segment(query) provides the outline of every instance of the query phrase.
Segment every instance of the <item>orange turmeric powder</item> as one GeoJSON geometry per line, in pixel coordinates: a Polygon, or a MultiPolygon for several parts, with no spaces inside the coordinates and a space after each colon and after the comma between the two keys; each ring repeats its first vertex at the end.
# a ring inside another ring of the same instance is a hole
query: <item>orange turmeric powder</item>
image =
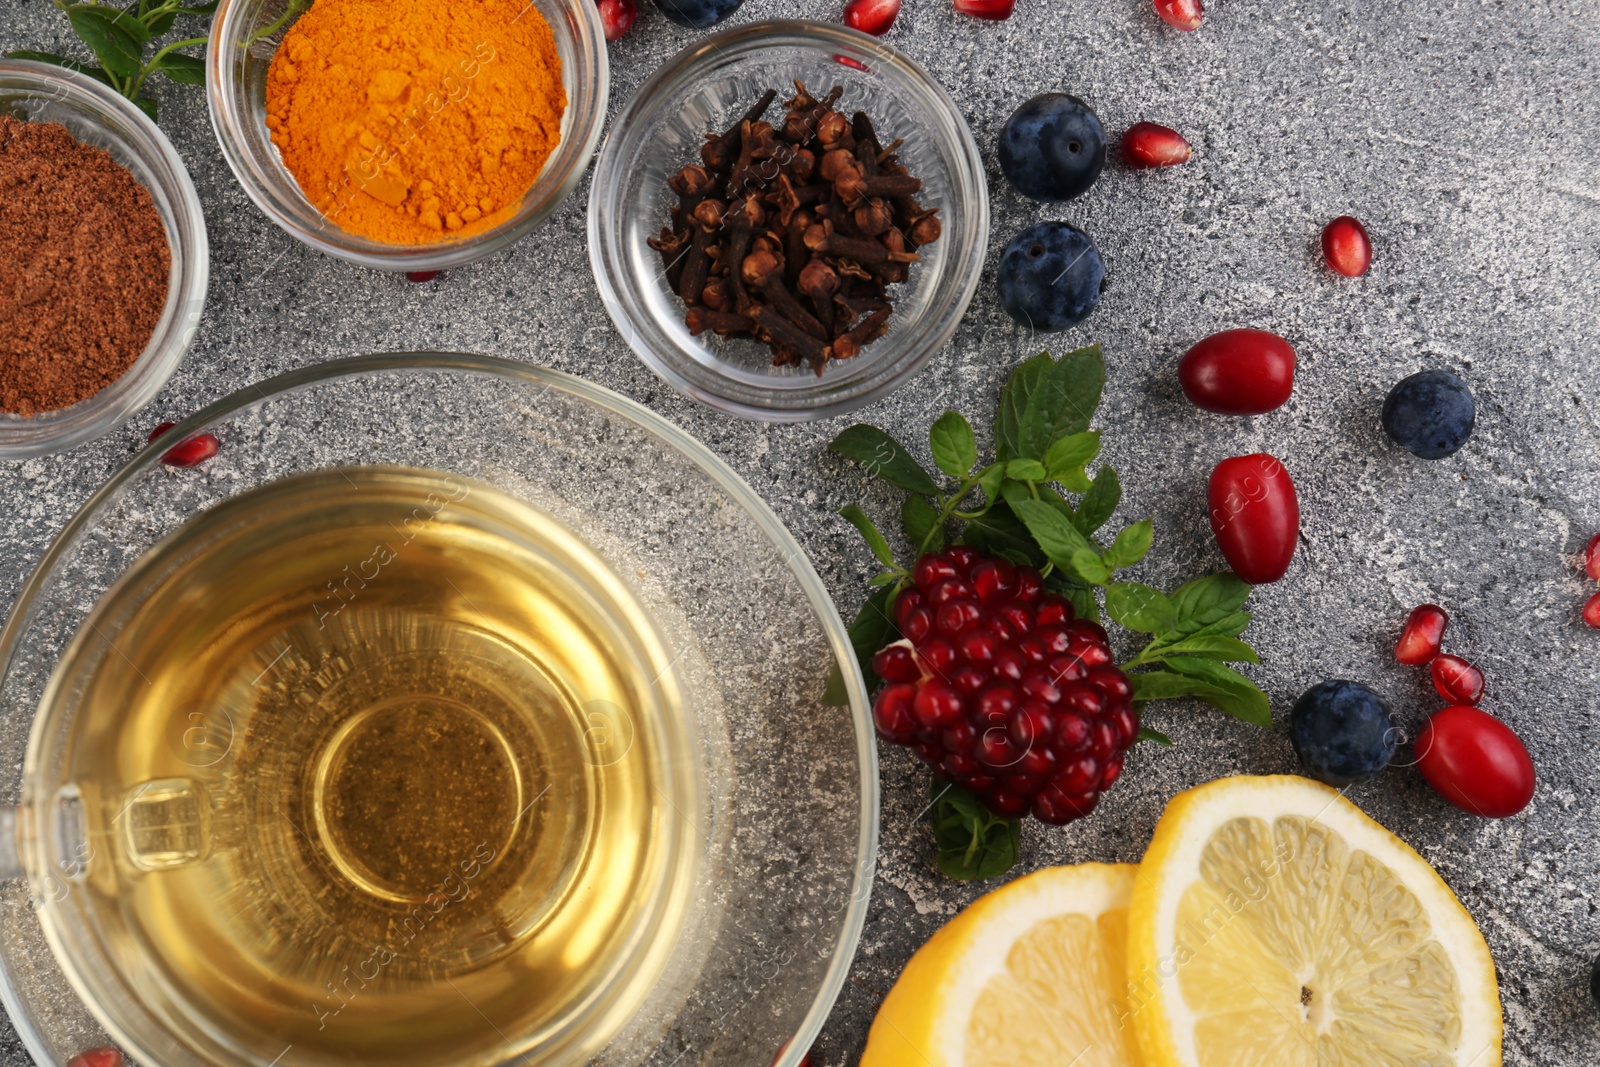
{"type": "Polygon", "coordinates": [[[566,98],[552,29],[529,0],[319,0],[292,25],[268,68],[266,124],[283,161],[309,200],[343,230],[389,244],[423,244],[467,236],[511,217],[559,141],[566,98]]]}

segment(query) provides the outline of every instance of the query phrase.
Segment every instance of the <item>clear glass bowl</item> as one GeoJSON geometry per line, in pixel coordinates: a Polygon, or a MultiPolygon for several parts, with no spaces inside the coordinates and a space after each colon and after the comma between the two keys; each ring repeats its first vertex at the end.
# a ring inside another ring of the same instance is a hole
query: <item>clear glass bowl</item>
{"type": "Polygon", "coordinates": [[[121,425],[153,399],[178,366],[197,329],[205,301],[209,269],[208,240],[200,201],[184,164],[158,126],[124,97],[89,77],[55,66],[24,60],[0,59],[0,113],[31,121],[60,123],[79,141],[103,148],[149,190],[169,240],[170,276],[165,307],[145,350],[123,376],[91,397],[69,407],[28,417],[0,413],[0,460],[17,460],[69,449],[121,425]]]}
{"type": "Polygon", "coordinates": [[[976,289],[986,250],[990,213],[983,162],[977,145],[953,100],[920,66],[871,36],[837,25],[803,21],[778,21],[740,26],[698,41],[671,58],[649,77],[617,117],[597,163],[588,212],[591,265],[607,309],[626,341],[649,367],[680,391],[723,411],[765,421],[790,422],[826,417],[854,409],[889,392],[917,372],[953,335],[976,289]],[[903,137],[902,160],[924,184],[918,200],[939,210],[944,233],[911,268],[909,281],[893,288],[894,309],[887,334],[850,360],[830,361],[821,376],[806,368],[772,367],[770,349],[748,338],[694,337],[684,324],[684,305],[665,283],[658,254],[645,243],[666,223],[672,198],[664,182],[683,165],[697,161],[705,133],[726,128],[769,87],[781,94],[769,115],[779,113],[797,78],[819,96],[834,85],[844,86],[841,109],[867,111],[885,141],[903,137]]]}
{"type": "Polygon", "coordinates": [[[366,267],[397,272],[447,269],[473,262],[503,250],[539,226],[567,197],[590,162],[604,123],[609,91],[608,59],[602,23],[594,0],[530,0],[553,30],[567,97],[560,142],[514,216],[494,227],[462,238],[424,245],[391,245],[343,231],[306,199],[293,175],[285,168],[265,126],[266,79],[272,58],[300,10],[310,6],[301,0],[222,0],[214,16],[207,54],[207,88],[212,124],[224,155],[248,196],[270,219],[295,238],[322,252],[366,267]]]}
{"type": "MultiPolygon", "coordinates": [[[[197,469],[181,470],[160,464],[160,448],[146,448],[89,499],[46,552],[0,633],[0,767],[0,805],[22,804],[22,853],[38,860],[44,823],[17,770],[27,751],[36,785],[53,742],[31,727],[52,676],[95,606],[147,551],[202,511],[290,475],[358,465],[389,464],[428,468],[488,484],[534,506],[578,535],[651,615],[684,692],[693,693],[695,776],[704,812],[689,829],[701,873],[661,974],[639,1010],[598,1056],[558,1063],[662,1067],[689,1062],[706,1067],[795,1066],[816,1034],[847,976],[870,892],[878,823],[877,765],[865,689],[842,622],[800,547],[756,494],[706,448],[643,407],[575,377],[484,356],[415,353],[361,357],[297,370],[237,392],[180,423],[173,434],[216,433],[222,451],[197,469]],[[828,706],[823,691],[836,668],[845,680],[848,707],[828,706]]],[[[36,909],[60,907],[83,872],[34,865],[30,878],[0,881],[0,994],[36,1062],[55,1067],[89,1046],[120,1043],[148,1067],[189,1067],[220,1062],[265,1067],[272,1053],[209,1059],[182,1045],[132,1042],[125,1003],[102,987],[93,1009],[84,1006],[92,983],[70,981],[56,962],[36,909]]],[[[12,810],[0,807],[0,855],[12,844],[12,810]]],[[[289,1049],[278,1067],[303,1062],[289,1049]]]]}

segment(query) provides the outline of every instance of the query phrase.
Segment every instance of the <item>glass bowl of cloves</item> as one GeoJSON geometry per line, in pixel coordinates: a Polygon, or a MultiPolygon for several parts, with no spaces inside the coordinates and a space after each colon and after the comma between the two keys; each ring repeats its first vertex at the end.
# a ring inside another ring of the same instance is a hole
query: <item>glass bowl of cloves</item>
{"type": "Polygon", "coordinates": [[[693,43],[652,74],[618,116],[596,166],[588,215],[591,263],[607,310],[630,346],[649,367],[677,389],[720,410],[766,422],[793,422],[836,415],[871,402],[910,378],[951,339],[977,286],[988,238],[988,198],[980,150],[950,96],[920,66],[873,37],[836,25],[805,21],[776,21],[740,26],[693,43]]]}

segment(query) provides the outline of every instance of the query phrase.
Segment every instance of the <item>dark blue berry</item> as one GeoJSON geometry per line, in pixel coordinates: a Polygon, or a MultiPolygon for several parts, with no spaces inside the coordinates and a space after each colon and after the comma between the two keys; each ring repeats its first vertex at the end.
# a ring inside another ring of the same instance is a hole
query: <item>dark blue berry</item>
{"type": "Polygon", "coordinates": [[[744,0],[657,0],[657,6],[668,19],[682,26],[693,29],[706,29],[734,13],[741,5],[744,0]]]}
{"type": "Polygon", "coordinates": [[[1463,446],[1472,434],[1475,418],[1475,404],[1470,390],[1460,378],[1447,370],[1431,370],[1411,375],[1397,383],[1388,394],[1382,410],[1382,422],[1389,436],[1401,447],[1424,459],[1439,459],[1449,456],[1463,446]]]}
{"type": "Polygon", "coordinates": [[[1104,166],[1106,153],[1105,135],[1098,117],[1081,99],[1063,93],[1047,93],[1035,97],[1022,104],[1007,120],[1000,136],[998,156],[1002,171],[1020,192],[1037,200],[1066,201],[1083,193],[1094,183],[1104,166]]]}
{"type": "Polygon", "coordinates": [[[1039,331],[1059,331],[1081,322],[1097,304],[1104,284],[1105,267],[1094,241],[1082,230],[1063,222],[1043,222],[1027,228],[1010,243],[1001,256],[998,270],[999,292],[1002,305],[1015,321],[1039,331]]]}
{"type": "Polygon", "coordinates": [[[1396,748],[1398,738],[1389,704],[1368,686],[1355,681],[1329,680],[1311,688],[1298,699],[1290,715],[1289,736],[1302,765],[1315,779],[1340,787],[1372,777],[1388,766],[1396,748]]]}

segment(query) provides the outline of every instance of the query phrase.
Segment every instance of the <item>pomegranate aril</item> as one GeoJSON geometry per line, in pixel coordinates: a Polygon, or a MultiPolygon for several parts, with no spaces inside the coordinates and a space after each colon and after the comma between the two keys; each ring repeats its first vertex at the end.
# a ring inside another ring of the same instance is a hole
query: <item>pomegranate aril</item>
{"type": "Polygon", "coordinates": [[[1067,626],[1068,632],[1093,640],[1109,649],[1109,637],[1105,629],[1097,623],[1089,620],[1074,620],[1067,626]]]}
{"type": "Polygon", "coordinates": [[[1005,721],[1018,707],[1020,699],[1017,689],[1005,684],[996,684],[985,690],[978,696],[975,707],[977,717],[983,721],[1005,721]]]}
{"type": "Polygon", "coordinates": [[[1413,609],[1408,617],[1396,646],[1395,655],[1398,662],[1409,665],[1425,665],[1440,653],[1443,635],[1450,619],[1442,608],[1432,604],[1423,604],[1413,609]]]}
{"type": "Polygon", "coordinates": [[[1585,623],[1593,628],[1600,629],[1600,593],[1595,593],[1586,603],[1582,611],[1582,617],[1585,623]]]}
{"type": "Polygon", "coordinates": [[[1105,697],[1097,688],[1086,682],[1073,682],[1062,689],[1061,706],[1089,717],[1095,717],[1102,713],[1106,705],[1105,697]]]}
{"type": "Polygon", "coordinates": [[[1049,747],[1038,746],[1025,749],[1016,763],[1016,772],[1041,781],[1050,777],[1057,771],[1058,761],[1049,747]]]}
{"type": "Polygon", "coordinates": [[[1025,697],[1051,705],[1059,703],[1061,699],[1061,691],[1050,679],[1046,672],[1034,670],[1024,675],[1021,684],[1021,689],[1025,697]]]}
{"type": "Polygon", "coordinates": [[[598,0],[598,8],[607,41],[616,41],[623,37],[632,27],[637,17],[637,8],[635,0],[598,0]]]}
{"type": "Polygon", "coordinates": [[[886,687],[878,694],[873,710],[874,723],[879,733],[887,739],[898,744],[908,744],[915,736],[919,725],[912,712],[912,706],[917,694],[916,686],[908,684],[894,684],[886,687]]]}
{"type": "Polygon", "coordinates": [[[1064,765],[1051,783],[1067,794],[1083,793],[1097,786],[1102,773],[1102,766],[1093,755],[1083,755],[1064,765]]]}
{"type": "Polygon", "coordinates": [[[900,594],[895,602],[893,610],[895,623],[903,633],[907,622],[912,612],[926,606],[926,599],[922,592],[916,589],[908,589],[900,594]]]}
{"type": "Polygon", "coordinates": [[[1008,777],[1001,783],[1000,791],[1022,795],[1032,795],[1039,790],[1041,783],[1035,778],[1025,774],[1015,774],[1008,777]]]}
{"type": "Polygon", "coordinates": [[[990,680],[989,675],[981,669],[970,665],[963,665],[955,670],[951,677],[951,682],[958,691],[968,696],[972,696],[984,688],[990,680]]]}
{"type": "Polygon", "coordinates": [[[1107,647],[1097,642],[1092,642],[1077,637],[1067,650],[1067,655],[1081,662],[1086,668],[1090,668],[1112,664],[1112,655],[1107,647]]]}
{"type": "Polygon", "coordinates": [[[1086,677],[1087,682],[1098,690],[1109,701],[1125,701],[1132,697],[1132,687],[1126,676],[1117,668],[1106,666],[1099,666],[1088,670],[1086,677]]]}
{"type": "Polygon", "coordinates": [[[962,720],[947,728],[941,736],[941,745],[946,751],[966,754],[973,750],[980,737],[980,730],[969,721],[962,720]]]}
{"type": "Polygon", "coordinates": [[[117,1049],[108,1047],[89,1049],[73,1057],[68,1062],[68,1067],[122,1067],[124,1060],[123,1054],[117,1049]]]}
{"type": "Polygon", "coordinates": [[[1016,591],[1017,579],[1015,568],[1008,561],[996,559],[981,561],[974,565],[970,574],[970,579],[980,603],[987,607],[993,607],[1011,598],[1016,591]]]}
{"type": "Polygon", "coordinates": [[[1108,789],[1117,781],[1121,774],[1123,767],[1124,758],[1120,753],[1110,758],[1103,769],[1099,787],[1101,791],[1108,789]]]}
{"type": "Polygon", "coordinates": [[[1053,656],[1049,661],[1048,668],[1052,679],[1058,686],[1086,678],[1090,669],[1081,659],[1068,655],[1053,656]]]}
{"type": "Polygon", "coordinates": [[[1017,651],[1021,654],[1025,662],[1035,665],[1041,664],[1046,660],[1047,656],[1043,643],[1034,636],[1027,636],[1018,640],[1016,644],[1017,651]]]}
{"type": "Polygon", "coordinates": [[[1045,743],[1050,739],[1055,729],[1057,721],[1046,706],[1037,702],[1028,702],[1010,716],[1008,726],[1010,736],[1015,743],[1027,747],[1045,743]]]}
{"type": "MultiPolygon", "coordinates": [[[[193,436],[167,450],[162,456],[161,461],[167,465],[182,468],[191,468],[216,455],[221,447],[218,439],[210,433],[202,433],[193,436]]],[[[175,423],[167,421],[158,424],[148,436],[147,441],[152,442],[164,435],[174,427],[175,423]]]]}
{"type": "Polygon", "coordinates": [[[1167,167],[1187,163],[1191,157],[1191,147],[1185,138],[1175,130],[1154,123],[1141,121],[1128,128],[1122,139],[1121,146],[1123,158],[1129,166],[1140,169],[1167,167]]]}
{"type": "Polygon", "coordinates": [[[1031,567],[1022,567],[1017,569],[1017,591],[1015,595],[1016,601],[1031,602],[1038,599],[1042,590],[1042,578],[1037,570],[1031,567]]]}
{"type": "Polygon", "coordinates": [[[947,776],[964,784],[979,776],[979,763],[972,757],[962,753],[947,753],[939,762],[940,768],[947,776]]]}
{"type": "Polygon", "coordinates": [[[1014,10],[1015,0],[954,0],[954,8],[958,13],[982,19],[998,21],[1010,18],[1014,10]]]}
{"type": "Polygon", "coordinates": [[[414,283],[425,283],[433,280],[439,276],[440,271],[436,270],[424,270],[422,271],[410,271],[406,272],[405,277],[410,281],[414,283]]]}
{"type": "Polygon", "coordinates": [[[1120,750],[1117,740],[1117,732],[1111,724],[1103,720],[1093,724],[1091,728],[1090,751],[1097,759],[1106,760],[1115,752],[1120,750]]]}
{"type": "Polygon", "coordinates": [[[1131,706],[1123,705],[1111,710],[1107,715],[1107,721],[1111,723],[1116,733],[1116,745],[1119,750],[1125,750],[1137,740],[1139,721],[1131,706]]]}
{"type": "Polygon", "coordinates": [[[1351,216],[1341,216],[1329,222],[1324,228],[1321,235],[1321,244],[1326,262],[1333,271],[1347,277],[1359,277],[1368,271],[1372,257],[1372,247],[1369,235],[1361,222],[1351,216]]]}
{"type": "Polygon", "coordinates": [[[926,683],[919,688],[912,706],[913,713],[920,724],[931,728],[949,726],[962,715],[963,703],[960,694],[951,686],[942,682],[934,681],[926,683]]]}
{"type": "Polygon", "coordinates": [[[950,577],[937,582],[928,593],[928,601],[934,608],[959,599],[970,599],[975,597],[975,591],[970,584],[958,577],[950,577]]]}
{"type": "Polygon", "coordinates": [[[1092,731],[1090,719],[1080,713],[1063,714],[1057,713],[1053,728],[1052,747],[1058,757],[1076,754],[1086,749],[1090,743],[1092,731]]]}
{"type": "Polygon", "coordinates": [[[956,645],[962,659],[971,664],[986,665],[992,663],[998,651],[999,643],[993,634],[983,631],[971,631],[962,635],[956,645]]]}
{"type": "Polygon", "coordinates": [[[1062,654],[1068,651],[1071,639],[1068,630],[1058,626],[1046,626],[1038,629],[1035,634],[1047,652],[1053,654],[1062,654]]]}
{"type": "Polygon", "coordinates": [[[925,741],[920,741],[911,746],[914,753],[924,762],[938,768],[945,752],[937,742],[925,741]]]}
{"type": "Polygon", "coordinates": [[[1020,681],[1025,671],[1027,664],[1021,653],[1016,648],[1008,648],[1000,650],[996,657],[993,668],[994,676],[1012,681],[1020,681]]]}
{"type": "Polygon", "coordinates": [[[997,621],[1003,620],[1017,635],[1029,633],[1033,628],[1033,614],[1027,607],[1014,603],[1003,605],[995,613],[997,621]]]}
{"type": "Polygon", "coordinates": [[[901,9],[901,0],[851,0],[844,7],[843,18],[846,25],[854,29],[877,36],[884,34],[891,28],[901,9]]]}
{"type": "Polygon", "coordinates": [[[914,682],[921,677],[921,669],[917,664],[912,649],[908,643],[898,642],[887,646],[874,655],[871,664],[874,673],[887,681],[896,682],[914,682]]]}
{"type": "Polygon", "coordinates": [[[1477,705],[1481,699],[1484,691],[1484,677],[1481,671],[1463,658],[1443,653],[1432,660],[1429,667],[1434,686],[1441,696],[1455,705],[1477,705]]]}
{"type": "Polygon", "coordinates": [[[1585,571],[1590,578],[1600,580],[1600,534],[1596,534],[1589,542],[1585,550],[1585,571]]]}
{"type": "Polygon", "coordinates": [[[902,633],[916,645],[920,645],[928,636],[931,632],[933,627],[933,615],[926,607],[918,607],[910,613],[900,627],[902,633]]]}
{"type": "Polygon", "coordinates": [[[985,773],[976,773],[966,777],[962,784],[968,789],[981,795],[985,796],[997,789],[999,784],[997,778],[993,775],[985,773]]]}
{"type": "Polygon", "coordinates": [[[1175,28],[1186,32],[1196,30],[1203,22],[1203,9],[1201,0],[1154,0],[1156,13],[1166,22],[1175,28]]]}
{"type": "Polygon", "coordinates": [[[953,646],[945,639],[934,637],[919,644],[919,655],[923,664],[936,675],[943,677],[954,667],[956,656],[953,646]]]}
{"type": "Polygon", "coordinates": [[[980,739],[976,750],[978,760],[989,768],[1004,769],[1012,768],[1022,755],[1001,729],[989,729],[984,732],[980,739]]]}
{"type": "Polygon", "coordinates": [[[981,557],[977,550],[968,545],[955,545],[946,549],[940,556],[965,575],[979,561],[981,557]]]}
{"type": "Polygon", "coordinates": [[[954,635],[962,633],[974,626],[982,616],[982,612],[976,601],[963,599],[952,601],[940,606],[935,612],[935,628],[944,633],[954,635]]]}
{"type": "Polygon", "coordinates": [[[927,554],[918,560],[913,569],[913,581],[918,588],[926,592],[930,590],[940,582],[957,576],[957,569],[944,559],[934,554],[927,554]]]}
{"type": "Polygon", "coordinates": [[[1070,603],[1058,596],[1046,595],[1041,598],[1034,614],[1035,624],[1039,626],[1052,625],[1064,625],[1075,621],[1075,613],[1070,603]]]}
{"type": "Polygon", "coordinates": [[[1026,797],[1002,791],[997,791],[990,794],[986,799],[987,806],[996,813],[1006,818],[1015,818],[1019,817],[1028,811],[1029,803],[1026,797]]]}

